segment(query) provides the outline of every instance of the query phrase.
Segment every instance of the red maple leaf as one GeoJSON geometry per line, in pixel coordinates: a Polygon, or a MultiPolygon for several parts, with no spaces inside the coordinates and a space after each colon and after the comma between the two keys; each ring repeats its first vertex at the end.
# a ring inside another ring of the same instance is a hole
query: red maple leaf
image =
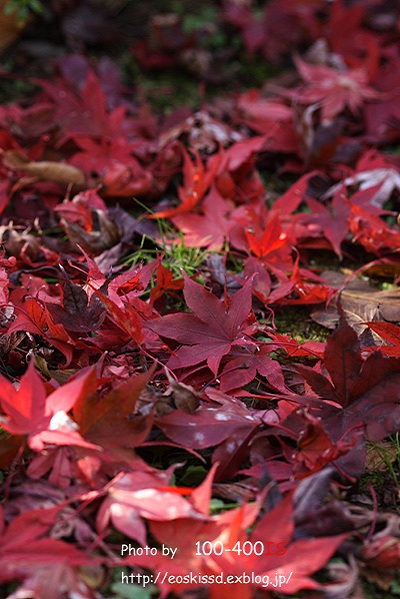
{"type": "Polygon", "coordinates": [[[379,345],[379,349],[384,355],[396,357],[400,357],[400,327],[394,323],[386,322],[368,322],[367,325],[371,330],[389,344],[385,345],[379,345]]]}
{"type": "Polygon", "coordinates": [[[125,115],[125,109],[122,105],[110,112],[107,109],[105,94],[94,71],[88,70],[86,82],[81,91],[80,95],[75,94],[65,82],[61,80],[54,82],[40,81],[41,86],[54,104],[55,110],[53,121],[57,122],[65,136],[63,140],[83,136],[107,136],[114,137],[117,132],[121,132],[121,128],[125,115]]]}
{"type": "Polygon", "coordinates": [[[83,170],[90,178],[93,185],[102,184],[102,194],[107,196],[124,197],[130,197],[134,195],[145,195],[150,189],[153,182],[153,177],[150,171],[145,169],[133,155],[137,142],[129,142],[124,138],[113,138],[109,140],[102,136],[99,142],[89,138],[81,137],[75,141],[82,151],[74,154],[69,163],[83,170]]]}
{"type": "Polygon", "coordinates": [[[176,291],[182,290],[184,286],[184,281],[182,277],[176,278],[174,274],[170,269],[166,267],[161,262],[157,265],[156,280],[156,284],[151,290],[150,294],[152,303],[156,302],[164,296],[168,292],[175,297],[177,297],[176,291]]]}
{"type": "MultiPolygon", "coordinates": [[[[173,468],[162,472],[146,466],[146,470],[118,474],[107,486],[107,497],[97,513],[97,527],[101,532],[105,529],[110,520],[116,528],[126,535],[136,540],[142,545],[146,545],[146,528],[142,517],[148,520],[163,521],[174,520],[178,518],[190,518],[204,520],[206,516],[198,512],[188,500],[181,496],[180,489],[169,485],[173,468]]],[[[184,492],[189,492],[186,488],[184,492]]]]}
{"type": "Polygon", "coordinates": [[[348,202],[344,201],[342,193],[337,193],[334,197],[330,207],[325,206],[313,198],[309,197],[305,200],[312,213],[311,215],[305,215],[303,223],[320,228],[321,234],[329,241],[337,255],[342,259],[341,244],[348,234],[348,221],[351,209],[348,202]]]}
{"type": "Polygon", "coordinates": [[[134,456],[131,448],[141,444],[147,437],[153,422],[153,414],[142,415],[138,414],[133,416],[136,403],[141,392],[152,374],[152,369],[145,373],[130,377],[122,383],[113,387],[106,395],[100,397],[96,389],[79,396],[73,406],[73,416],[83,436],[89,441],[101,447],[105,450],[102,454],[103,461],[118,461],[126,463],[134,463],[134,456]]]}
{"type": "Polygon", "coordinates": [[[170,218],[174,216],[192,211],[201,201],[214,180],[216,176],[221,163],[222,153],[216,154],[209,159],[207,165],[204,165],[197,150],[193,149],[191,150],[194,155],[194,162],[186,150],[182,148],[184,160],[183,169],[183,186],[178,188],[178,194],[181,204],[174,208],[158,211],[154,217],[161,218],[170,218]]]}
{"type": "Polygon", "coordinates": [[[290,92],[291,96],[301,103],[308,105],[321,102],[322,122],[326,123],[331,121],[347,107],[353,114],[357,114],[365,101],[375,100],[381,97],[379,93],[368,85],[368,73],[362,68],[348,69],[343,71],[323,65],[313,65],[305,62],[297,56],[295,62],[299,73],[306,85],[302,88],[290,92]]]}
{"type": "Polygon", "coordinates": [[[221,301],[202,286],[185,276],[185,282],[184,295],[187,306],[192,310],[194,314],[170,314],[144,324],[162,337],[178,341],[181,345],[174,353],[168,364],[172,368],[180,368],[194,365],[206,361],[209,368],[216,376],[222,357],[228,353],[233,345],[254,344],[249,337],[253,329],[252,325],[255,319],[251,317],[251,281],[247,281],[243,287],[231,297],[221,301]]]}
{"type": "MultiPolygon", "coordinates": [[[[356,332],[350,327],[342,315],[339,326],[327,342],[324,357],[324,364],[329,373],[328,377],[314,369],[304,365],[297,365],[296,369],[302,374],[315,393],[326,401],[315,403],[313,414],[322,417],[326,430],[333,441],[337,441],[350,431],[356,429],[363,431],[366,439],[376,442],[399,429],[400,423],[400,407],[398,397],[398,387],[400,380],[400,360],[393,358],[386,358],[379,352],[374,352],[364,359],[361,352],[360,344],[356,332]]],[[[358,445],[338,462],[359,473],[365,456],[362,451],[362,445],[358,445]]]]}
{"type": "Polygon", "coordinates": [[[255,378],[257,372],[266,378],[269,385],[275,389],[282,391],[285,390],[285,385],[282,370],[278,361],[271,358],[269,356],[273,350],[270,343],[258,343],[257,346],[233,347],[227,356],[226,363],[219,377],[221,390],[227,392],[231,392],[236,389],[241,389],[255,378]]]}
{"type": "Polygon", "coordinates": [[[30,510],[15,517],[4,531],[4,524],[3,513],[1,513],[0,556],[0,585],[14,581],[23,581],[16,592],[21,596],[39,597],[43,599],[60,599],[65,596],[65,592],[76,592],[82,597],[90,597],[91,593],[86,584],[79,575],[78,567],[95,564],[95,560],[80,551],[70,543],[46,536],[50,528],[56,524],[59,507],[54,508],[34,510],[30,510]]]}
{"type": "Polygon", "coordinates": [[[250,441],[256,433],[265,422],[277,422],[277,416],[275,410],[251,410],[240,400],[225,394],[217,389],[209,388],[206,392],[207,399],[213,403],[202,402],[198,409],[190,414],[181,410],[175,410],[169,414],[156,419],[157,426],[171,439],[189,449],[203,449],[209,447],[216,447],[213,456],[213,462],[218,464],[218,478],[226,480],[234,476],[245,459],[249,452],[250,441]]]}
{"type": "Polygon", "coordinates": [[[305,477],[324,468],[329,463],[348,453],[358,442],[357,435],[354,435],[350,441],[339,440],[334,443],[330,438],[324,427],[322,420],[314,416],[306,409],[302,407],[298,409],[285,420],[283,435],[289,429],[292,422],[295,428],[302,427],[297,440],[297,450],[293,452],[293,446],[284,446],[283,450],[286,458],[292,465],[293,473],[297,479],[305,477]],[[301,425],[299,420],[302,420],[301,425]]]}
{"type": "Polygon", "coordinates": [[[290,268],[292,264],[292,260],[291,256],[292,250],[292,245],[290,236],[287,232],[283,230],[279,213],[274,211],[269,212],[261,227],[257,222],[256,215],[250,212],[254,233],[247,229],[245,232],[250,251],[259,258],[261,262],[267,265],[284,270],[290,268]]]}
{"type": "Polygon", "coordinates": [[[47,396],[45,385],[34,369],[33,360],[22,378],[18,390],[5,377],[1,376],[0,397],[0,405],[4,415],[0,417],[1,427],[13,435],[27,435],[29,446],[36,451],[41,451],[46,443],[58,445],[77,445],[93,449],[98,448],[94,445],[85,441],[77,431],[77,427],[67,413],[81,395],[87,392],[88,387],[91,387],[94,374],[92,369],[87,370],[47,396]]]}
{"type": "Polygon", "coordinates": [[[66,367],[71,362],[73,354],[73,341],[61,323],[55,323],[46,305],[41,301],[34,297],[30,297],[26,294],[20,294],[20,289],[15,291],[12,298],[14,303],[20,310],[15,320],[10,326],[8,330],[9,334],[16,331],[27,331],[41,336],[64,354],[66,361],[66,367]]]}
{"type": "Polygon", "coordinates": [[[180,214],[172,217],[172,221],[184,235],[184,241],[186,246],[193,247],[205,247],[216,250],[222,247],[229,235],[229,232],[232,227],[232,223],[228,216],[234,207],[220,195],[214,186],[204,199],[201,208],[203,214],[180,214]]]}
{"type": "Polygon", "coordinates": [[[294,126],[292,109],[284,103],[267,98],[263,98],[258,90],[252,89],[240,96],[238,102],[238,108],[243,114],[242,120],[245,125],[260,134],[265,135],[264,148],[270,152],[300,153],[299,142],[294,126]]]}
{"type": "Polygon", "coordinates": [[[157,424],[169,438],[188,448],[201,449],[217,445],[235,436],[237,440],[240,436],[244,440],[262,424],[262,419],[265,415],[265,410],[250,411],[244,403],[238,399],[229,396],[217,390],[213,389],[207,394],[213,402],[213,404],[202,403],[196,411],[190,414],[178,409],[164,416],[157,418],[157,424]]]}

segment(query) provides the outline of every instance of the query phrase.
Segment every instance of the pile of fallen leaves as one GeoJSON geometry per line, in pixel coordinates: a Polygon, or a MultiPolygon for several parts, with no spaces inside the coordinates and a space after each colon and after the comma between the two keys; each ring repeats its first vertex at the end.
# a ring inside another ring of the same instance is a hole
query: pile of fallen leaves
{"type": "MultiPolygon", "coordinates": [[[[399,227],[396,220],[400,187],[400,31],[391,2],[270,1],[261,16],[250,3],[227,0],[218,7],[220,23],[240,39],[243,51],[279,66],[282,73],[263,87],[218,97],[195,112],[179,109],[163,116],[154,114],[140,90],[127,88],[114,61],[71,53],[55,58],[53,76],[37,79],[31,96],[0,106],[0,208],[1,212],[0,305],[0,466],[2,470],[0,581],[2,596],[45,599],[121,597],[182,596],[241,598],[292,596],[306,588],[308,598],[365,599],[364,581],[374,585],[375,596],[398,596],[400,559],[399,485],[400,446],[385,452],[392,476],[385,493],[361,482],[371,470],[370,448],[397,438],[400,428],[399,227]],[[318,322],[333,329],[326,340],[299,340],[294,331],[279,328],[280,316],[301,306],[318,322]],[[229,587],[217,583],[220,574],[233,577],[229,587]],[[291,180],[282,194],[275,182],[291,180]]],[[[200,42],[164,16],[162,33],[133,43],[132,54],[143,68],[179,68],[183,50],[198,50],[200,42]]]]}

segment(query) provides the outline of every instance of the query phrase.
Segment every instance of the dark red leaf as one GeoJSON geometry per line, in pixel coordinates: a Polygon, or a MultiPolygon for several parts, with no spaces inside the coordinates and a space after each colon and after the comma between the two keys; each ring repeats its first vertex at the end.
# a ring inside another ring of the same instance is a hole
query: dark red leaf
{"type": "Polygon", "coordinates": [[[188,306],[194,314],[171,314],[146,323],[147,327],[163,337],[176,340],[181,344],[169,362],[170,368],[180,368],[197,364],[206,361],[208,366],[213,373],[217,374],[222,357],[228,353],[233,345],[242,344],[254,344],[247,335],[251,332],[251,281],[247,282],[239,291],[225,301],[221,301],[201,285],[185,277],[184,297],[188,306]]]}

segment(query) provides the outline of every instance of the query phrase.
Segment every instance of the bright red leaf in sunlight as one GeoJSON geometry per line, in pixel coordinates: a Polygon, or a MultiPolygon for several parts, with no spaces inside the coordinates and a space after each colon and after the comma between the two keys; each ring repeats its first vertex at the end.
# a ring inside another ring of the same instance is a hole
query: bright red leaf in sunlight
{"type": "Polygon", "coordinates": [[[192,150],[194,157],[194,162],[190,157],[189,153],[182,147],[183,158],[184,162],[183,167],[183,186],[179,187],[178,194],[181,204],[174,208],[158,211],[156,215],[159,218],[168,218],[191,211],[194,207],[198,205],[213,182],[217,174],[222,158],[222,154],[216,154],[208,160],[207,166],[204,165],[197,150],[192,150]]]}
{"type": "Polygon", "coordinates": [[[388,344],[377,344],[380,351],[385,355],[400,358],[400,327],[394,323],[386,322],[367,322],[367,326],[383,340],[388,344]]]}
{"type": "Polygon", "coordinates": [[[0,417],[1,427],[13,435],[28,435],[28,445],[36,451],[41,451],[46,443],[60,445],[78,445],[84,447],[97,449],[94,445],[85,441],[77,432],[77,426],[67,413],[81,395],[85,394],[93,376],[93,371],[89,370],[57,389],[47,396],[45,386],[35,369],[32,360],[17,390],[6,378],[2,376],[0,392],[0,405],[4,415],[0,417]]]}

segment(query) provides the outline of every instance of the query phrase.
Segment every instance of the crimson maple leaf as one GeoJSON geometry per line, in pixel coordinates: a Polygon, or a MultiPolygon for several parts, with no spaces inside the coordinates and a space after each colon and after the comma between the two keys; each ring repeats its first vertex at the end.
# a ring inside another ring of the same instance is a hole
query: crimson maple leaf
{"type": "Polygon", "coordinates": [[[153,419],[153,414],[132,416],[139,396],[149,379],[152,372],[151,370],[145,373],[130,377],[122,383],[113,387],[108,394],[104,395],[100,398],[95,388],[92,393],[81,394],[73,406],[73,416],[80,430],[86,439],[102,447],[104,451],[102,455],[104,461],[121,461],[125,463],[134,463],[134,457],[131,448],[141,444],[146,438],[151,428],[153,419]]]}
{"type": "Polygon", "coordinates": [[[1,376],[0,395],[0,406],[3,414],[0,418],[1,428],[14,435],[27,435],[30,448],[36,451],[41,451],[46,443],[61,445],[77,445],[97,450],[97,446],[87,442],[80,436],[76,429],[76,425],[67,414],[77,399],[92,386],[94,374],[92,369],[87,370],[47,396],[45,385],[35,370],[32,361],[21,380],[19,388],[15,388],[5,377],[1,376]]]}
{"type": "Polygon", "coordinates": [[[255,221],[256,214],[251,215],[253,220],[255,233],[247,229],[245,232],[250,251],[259,258],[262,263],[284,270],[285,268],[289,269],[292,265],[291,252],[291,239],[287,232],[283,231],[279,213],[271,211],[268,215],[261,232],[261,228],[255,221]]]}
{"type": "Polygon", "coordinates": [[[195,159],[193,163],[186,150],[182,148],[183,155],[184,159],[183,170],[184,185],[178,189],[178,194],[181,204],[176,207],[160,211],[155,215],[150,215],[150,217],[166,218],[170,218],[179,214],[183,214],[191,211],[203,198],[208,189],[213,182],[216,176],[222,160],[222,153],[215,154],[208,161],[207,167],[204,166],[197,150],[192,149],[195,159]]]}
{"type": "Polygon", "coordinates": [[[287,430],[297,431],[300,429],[297,440],[297,450],[293,452],[293,447],[283,445],[285,458],[291,463],[292,467],[291,477],[298,479],[310,476],[311,473],[316,472],[326,467],[327,464],[336,460],[350,451],[358,442],[358,433],[354,434],[349,442],[340,439],[336,442],[332,441],[326,431],[322,420],[312,415],[307,408],[301,407],[296,410],[285,419],[283,435],[287,434],[287,430]]]}
{"type": "Polygon", "coordinates": [[[266,416],[266,410],[250,411],[244,403],[238,399],[227,395],[216,389],[208,390],[207,396],[214,404],[202,403],[198,409],[191,414],[178,409],[166,415],[157,418],[157,425],[169,438],[185,447],[193,449],[203,449],[207,447],[216,446],[225,441],[235,439],[233,445],[238,445],[238,438],[242,441],[257,430],[266,416]]]}
{"type": "Polygon", "coordinates": [[[357,163],[356,167],[352,173],[343,180],[329,188],[323,195],[323,200],[343,191],[343,187],[349,189],[354,189],[358,188],[358,192],[353,193],[350,197],[351,201],[377,214],[384,213],[383,209],[383,205],[391,198],[393,194],[400,191],[400,173],[398,168],[385,156],[379,153],[375,150],[369,150],[363,154],[357,163]]]}
{"type": "Polygon", "coordinates": [[[14,294],[14,303],[20,310],[18,316],[10,326],[8,330],[8,334],[21,330],[42,336],[45,339],[64,354],[66,361],[65,366],[69,365],[73,356],[73,341],[61,323],[55,323],[46,305],[41,301],[34,297],[24,296],[20,298],[14,294]]]}
{"type": "Polygon", "coordinates": [[[232,212],[232,206],[220,195],[214,186],[204,199],[202,206],[202,215],[198,214],[180,214],[172,217],[172,221],[184,235],[185,246],[194,247],[206,247],[209,249],[220,249],[229,235],[229,232],[232,227],[232,223],[229,218],[229,213],[232,212]]]}
{"type": "Polygon", "coordinates": [[[370,329],[390,345],[380,345],[379,348],[382,353],[388,356],[400,357],[400,328],[398,325],[388,322],[368,322],[367,325],[370,329]]]}
{"type": "Polygon", "coordinates": [[[184,298],[188,307],[192,310],[194,314],[171,314],[149,322],[144,325],[162,337],[178,341],[181,345],[170,359],[168,365],[172,368],[180,368],[194,365],[206,361],[209,368],[216,376],[222,357],[228,353],[233,345],[242,345],[255,344],[247,337],[253,330],[254,319],[251,315],[252,283],[249,279],[242,288],[231,297],[221,301],[202,286],[185,276],[184,298]]]}
{"type": "MultiPolygon", "coordinates": [[[[108,495],[97,513],[97,528],[103,532],[111,519],[114,526],[124,534],[136,540],[142,545],[146,545],[146,528],[142,518],[158,521],[167,521],[179,518],[190,518],[204,520],[206,516],[197,511],[189,501],[183,497],[180,488],[169,486],[169,483],[173,468],[163,472],[151,468],[146,465],[146,470],[119,474],[107,485],[108,495]]],[[[189,492],[188,488],[183,490],[189,492]]]]}
{"type": "Polygon", "coordinates": [[[295,62],[300,75],[305,83],[305,87],[290,92],[294,98],[304,104],[321,103],[322,121],[326,123],[331,121],[347,107],[353,114],[357,114],[365,101],[378,99],[380,94],[368,85],[368,73],[362,68],[347,69],[343,71],[323,65],[313,65],[305,62],[297,56],[295,62]]]}
{"type": "Polygon", "coordinates": [[[78,96],[71,90],[69,85],[62,81],[51,82],[42,80],[40,84],[54,105],[55,114],[53,118],[64,134],[67,139],[78,137],[87,136],[113,137],[122,131],[122,125],[125,118],[125,109],[122,105],[110,112],[107,110],[106,97],[96,74],[90,70],[87,74],[86,82],[78,96]]]}
{"type": "Polygon", "coordinates": [[[211,404],[202,402],[198,409],[190,414],[179,409],[156,419],[156,425],[171,439],[189,449],[202,449],[212,446],[216,447],[212,461],[218,464],[218,479],[228,479],[234,476],[249,453],[250,440],[265,423],[277,423],[277,416],[274,410],[251,410],[240,400],[224,393],[218,389],[208,388],[205,393],[211,404]]]}
{"type": "Polygon", "coordinates": [[[233,394],[233,390],[242,388],[253,380],[256,376],[257,372],[267,379],[268,384],[274,388],[281,391],[285,390],[285,385],[281,367],[278,361],[269,357],[272,351],[270,343],[258,343],[258,345],[253,347],[245,347],[235,346],[231,351],[227,357],[228,360],[219,377],[221,390],[233,394]]]}
{"type": "MultiPolygon", "coordinates": [[[[342,315],[339,326],[327,342],[324,357],[324,363],[330,378],[305,365],[297,365],[296,369],[300,372],[317,395],[327,401],[314,403],[314,414],[322,418],[327,432],[333,441],[337,441],[351,430],[358,429],[364,431],[366,439],[377,442],[400,428],[400,407],[398,397],[398,387],[400,380],[400,360],[393,358],[386,358],[379,352],[374,352],[364,359],[361,352],[360,343],[356,333],[342,315]]],[[[338,461],[349,470],[358,474],[363,466],[363,444],[361,443],[338,461]]]]}
{"type": "Polygon", "coordinates": [[[313,198],[309,197],[305,200],[308,206],[312,211],[311,215],[307,214],[304,218],[303,223],[315,228],[320,229],[321,233],[329,242],[337,255],[342,259],[341,245],[348,232],[348,218],[351,210],[349,205],[343,198],[341,193],[337,193],[333,199],[330,207],[327,207],[313,198]]]}
{"type": "Polygon", "coordinates": [[[14,596],[48,599],[61,599],[68,592],[84,598],[92,596],[90,590],[79,575],[78,566],[93,565],[96,561],[80,551],[70,543],[46,536],[49,530],[56,522],[60,507],[55,508],[34,510],[30,510],[15,517],[4,531],[3,513],[1,513],[0,531],[0,585],[18,580],[23,582],[14,596]]]}

